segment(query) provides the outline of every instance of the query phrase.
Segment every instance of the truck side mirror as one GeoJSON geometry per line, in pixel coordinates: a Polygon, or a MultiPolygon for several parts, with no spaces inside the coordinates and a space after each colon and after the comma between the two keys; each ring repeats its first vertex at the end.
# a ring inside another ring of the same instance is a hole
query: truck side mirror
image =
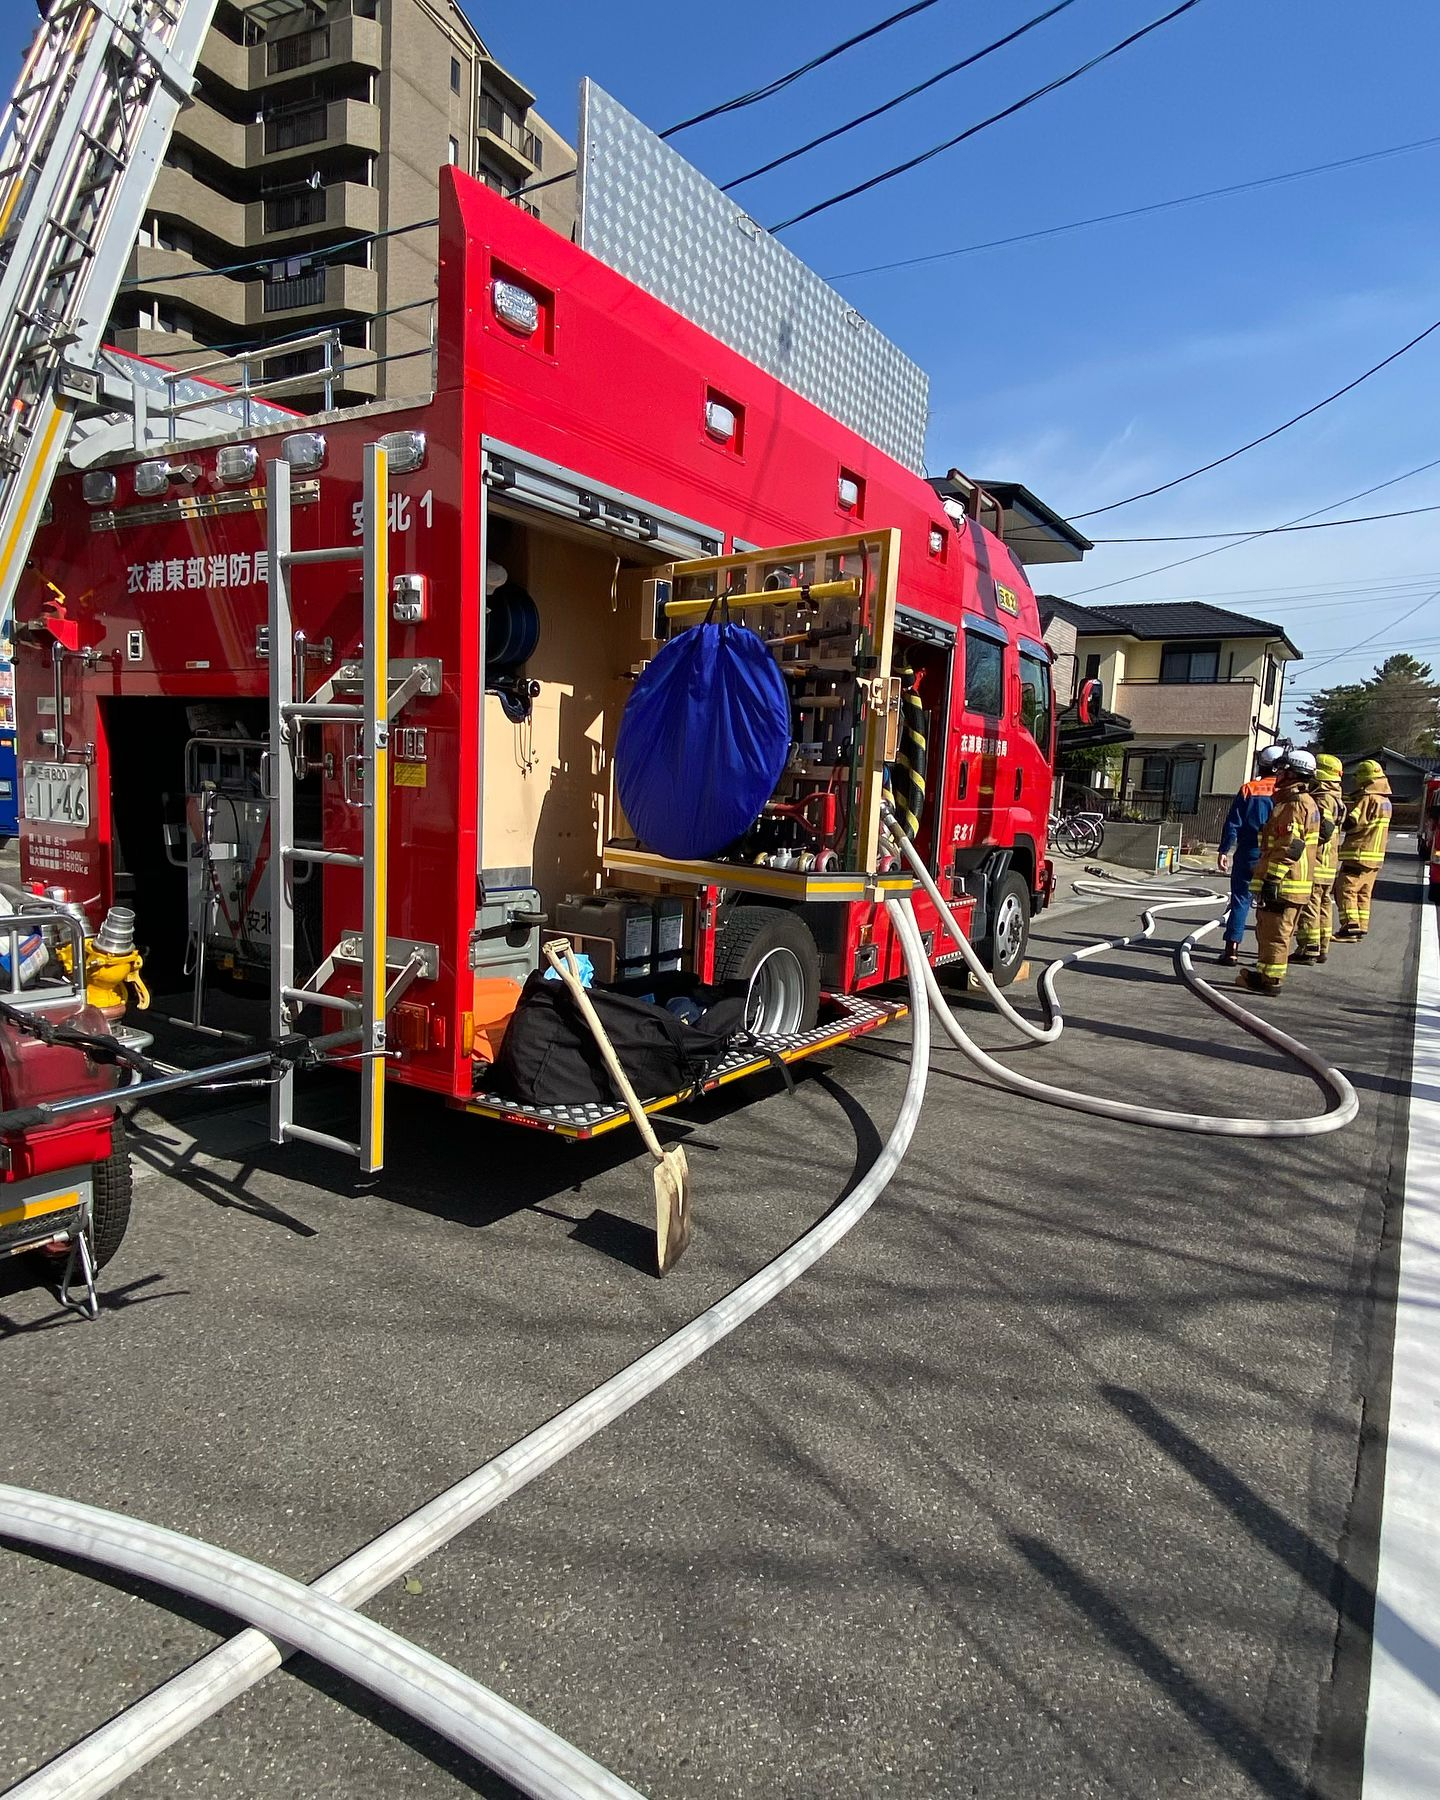
{"type": "Polygon", "coordinates": [[[1097,722],[1102,711],[1103,697],[1103,683],[1097,678],[1091,678],[1082,682],[1076,700],[1076,708],[1079,721],[1082,725],[1089,726],[1097,722]]]}

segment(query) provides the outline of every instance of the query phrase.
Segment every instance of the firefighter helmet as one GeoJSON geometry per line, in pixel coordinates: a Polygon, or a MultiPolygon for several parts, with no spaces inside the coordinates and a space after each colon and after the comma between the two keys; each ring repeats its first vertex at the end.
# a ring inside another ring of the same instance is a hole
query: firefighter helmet
{"type": "Polygon", "coordinates": [[[1287,755],[1287,746],[1283,743],[1276,743],[1264,747],[1257,753],[1256,766],[1260,776],[1273,776],[1278,772],[1287,755]]]}
{"type": "Polygon", "coordinates": [[[1352,785],[1358,788],[1366,786],[1384,777],[1384,770],[1381,764],[1373,759],[1366,759],[1355,765],[1351,772],[1352,785]]]}
{"type": "Polygon", "coordinates": [[[1291,748],[1285,751],[1282,761],[1276,771],[1277,775],[1290,780],[1310,780],[1315,778],[1317,771],[1317,764],[1315,756],[1307,750],[1291,748]]]}
{"type": "Polygon", "coordinates": [[[1320,780],[1327,782],[1339,782],[1343,776],[1343,765],[1338,757],[1328,754],[1319,754],[1316,759],[1317,774],[1320,780]]]}

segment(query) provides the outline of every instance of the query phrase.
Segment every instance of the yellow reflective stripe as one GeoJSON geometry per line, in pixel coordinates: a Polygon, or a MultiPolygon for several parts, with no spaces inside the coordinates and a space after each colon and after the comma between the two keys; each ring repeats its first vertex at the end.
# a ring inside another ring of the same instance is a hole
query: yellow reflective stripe
{"type": "Polygon", "coordinates": [[[80,1203],[80,1194],[74,1190],[26,1202],[0,1212],[0,1229],[78,1207],[80,1203]]]}

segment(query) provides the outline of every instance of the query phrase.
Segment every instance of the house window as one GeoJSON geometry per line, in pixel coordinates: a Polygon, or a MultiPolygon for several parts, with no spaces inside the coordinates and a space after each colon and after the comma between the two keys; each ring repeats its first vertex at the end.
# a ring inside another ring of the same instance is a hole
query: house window
{"type": "Polygon", "coordinates": [[[1219,680],[1219,666],[1220,644],[1216,642],[1167,645],[1162,650],[1160,676],[1161,683],[1213,683],[1219,680]]]}
{"type": "Polygon", "coordinates": [[[450,82],[451,90],[458,95],[461,91],[461,77],[462,71],[460,61],[452,56],[450,63],[450,82]]]}
{"type": "Polygon", "coordinates": [[[1267,707],[1272,706],[1275,700],[1277,684],[1277,665],[1275,659],[1267,653],[1265,667],[1263,698],[1263,704],[1267,707]]]}
{"type": "Polygon", "coordinates": [[[1021,722],[1041,749],[1048,755],[1050,743],[1051,673],[1049,664],[1022,651],[1020,657],[1020,708],[1021,722]]]}
{"type": "Polygon", "coordinates": [[[1099,678],[1102,659],[1100,653],[1088,653],[1085,660],[1084,679],[1089,680],[1099,678]]]}
{"type": "Polygon", "coordinates": [[[1004,715],[1004,644],[968,631],[965,638],[965,710],[998,719],[1004,715]]]}
{"type": "Polygon", "coordinates": [[[1139,787],[1143,793],[1163,793],[1166,788],[1170,759],[1163,755],[1148,755],[1142,758],[1139,787]]]}
{"type": "Polygon", "coordinates": [[[459,154],[460,147],[457,138],[451,135],[448,139],[448,163],[456,166],[460,161],[459,154]]]}

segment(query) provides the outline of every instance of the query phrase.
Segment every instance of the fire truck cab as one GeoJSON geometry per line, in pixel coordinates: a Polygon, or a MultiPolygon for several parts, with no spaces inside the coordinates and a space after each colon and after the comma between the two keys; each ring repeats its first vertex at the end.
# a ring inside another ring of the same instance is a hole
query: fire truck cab
{"type": "MultiPolygon", "coordinates": [[[[437,351],[433,394],[180,444],[168,455],[119,456],[59,481],[16,613],[23,875],[96,919],[114,903],[133,909],[160,985],[194,971],[198,1014],[207,975],[270,983],[274,1034],[309,1030],[331,1056],[354,1057],[375,1105],[388,1078],[480,1113],[585,1138],[624,1116],[540,1116],[486,1087],[509,991],[539,965],[542,934],[559,931],[590,953],[597,981],[661,996],[687,985],[741,984],[752,1030],[788,1057],[872,1028],[900,1010],[879,992],[903,971],[882,898],[912,884],[885,856],[880,808],[887,795],[998,981],[1013,980],[1052,880],[1044,849],[1056,709],[1035,600],[981,493],[966,508],[651,294],[464,175],[442,170],[437,351]],[[693,623],[720,592],[772,643],[794,698],[792,756],[771,805],[740,845],[699,865],[669,863],[636,841],[617,803],[612,762],[618,725],[636,676],[666,636],[693,623]]],[[[935,964],[958,957],[923,893],[915,906],[935,964]]],[[[282,1114],[276,1136],[316,1136],[282,1114]]],[[[741,1056],[722,1078],[765,1062],[741,1056]]]]}

